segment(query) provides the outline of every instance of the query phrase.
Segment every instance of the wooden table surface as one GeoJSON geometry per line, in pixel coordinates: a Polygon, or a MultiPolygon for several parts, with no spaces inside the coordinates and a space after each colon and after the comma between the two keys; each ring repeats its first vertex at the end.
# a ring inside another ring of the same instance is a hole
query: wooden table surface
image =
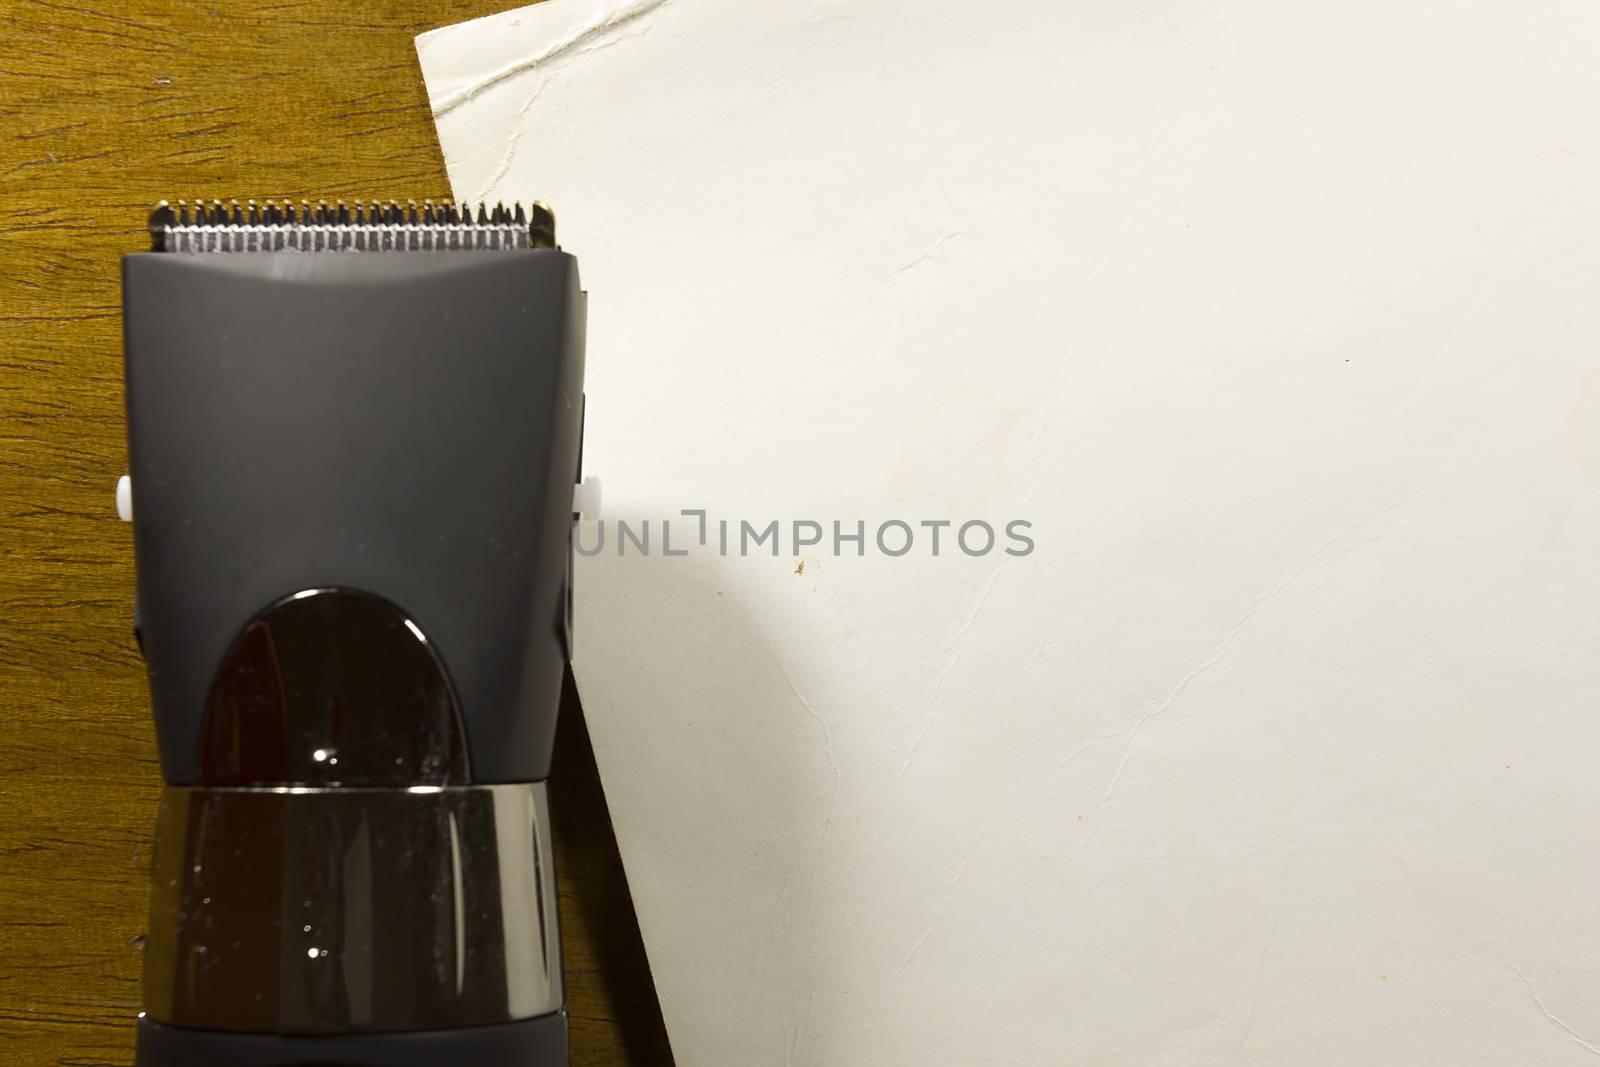
{"type": "MultiPolygon", "coordinates": [[[[412,41],[419,32],[513,5],[475,0],[398,0],[339,8],[294,0],[214,6],[143,0],[4,0],[0,42],[0,511],[0,681],[0,1061],[8,1065],[130,1064],[149,849],[159,778],[141,662],[130,631],[131,530],[114,515],[113,482],[125,471],[118,256],[146,247],[145,214],[156,200],[182,198],[449,198],[412,41]]],[[[665,1064],[670,1057],[579,710],[569,699],[560,731],[552,786],[575,1065],[665,1064]]]]}

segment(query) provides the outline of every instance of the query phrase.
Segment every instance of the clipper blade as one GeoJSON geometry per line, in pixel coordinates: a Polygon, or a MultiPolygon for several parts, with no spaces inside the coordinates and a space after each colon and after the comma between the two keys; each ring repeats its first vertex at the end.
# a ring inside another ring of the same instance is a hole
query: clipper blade
{"type": "Polygon", "coordinates": [[[374,201],[368,202],[284,201],[178,201],[174,205],[162,200],[150,213],[149,226],[153,251],[181,253],[481,251],[556,248],[553,212],[537,200],[529,206],[477,203],[476,216],[470,203],[374,201]]]}

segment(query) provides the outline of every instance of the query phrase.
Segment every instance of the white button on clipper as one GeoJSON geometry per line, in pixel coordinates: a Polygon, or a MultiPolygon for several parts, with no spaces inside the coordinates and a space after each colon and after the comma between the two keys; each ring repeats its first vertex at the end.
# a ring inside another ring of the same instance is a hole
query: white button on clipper
{"type": "Polygon", "coordinates": [[[599,519],[602,497],[600,480],[592,475],[575,485],[573,509],[584,521],[595,521],[599,519]]]}
{"type": "Polygon", "coordinates": [[[131,477],[125,474],[118,479],[115,494],[117,513],[121,521],[132,521],[133,515],[133,505],[131,481],[131,477]]]}

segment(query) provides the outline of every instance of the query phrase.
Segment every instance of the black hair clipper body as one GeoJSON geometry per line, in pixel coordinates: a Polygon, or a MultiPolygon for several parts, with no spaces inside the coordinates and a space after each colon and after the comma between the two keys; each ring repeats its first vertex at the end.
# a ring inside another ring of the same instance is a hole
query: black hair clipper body
{"type": "Polygon", "coordinates": [[[567,1063],[566,1021],[545,786],[567,653],[573,491],[580,457],[585,303],[574,258],[555,248],[549,213],[395,207],[162,208],[150,220],[156,251],[124,258],[127,403],[140,621],[166,786],[159,816],[138,1050],[141,1067],[543,1066],[567,1063]]]}

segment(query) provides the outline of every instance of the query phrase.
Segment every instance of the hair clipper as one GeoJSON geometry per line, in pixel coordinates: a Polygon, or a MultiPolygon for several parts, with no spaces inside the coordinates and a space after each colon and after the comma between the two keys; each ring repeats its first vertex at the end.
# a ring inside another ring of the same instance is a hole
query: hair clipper
{"type": "Polygon", "coordinates": [[[216,204],[157,208],[150,218],[153,251],[124,257],[126,391],[139,633],[146,659],[163,775],[137,1049],[140,1067],[411,1067],[567,1064],[567,1031],[546,783],[569,643],[573,498],[582,438],[585,302],[575,258],[557,249],[549,211],[443,205],[216,204]]]}

